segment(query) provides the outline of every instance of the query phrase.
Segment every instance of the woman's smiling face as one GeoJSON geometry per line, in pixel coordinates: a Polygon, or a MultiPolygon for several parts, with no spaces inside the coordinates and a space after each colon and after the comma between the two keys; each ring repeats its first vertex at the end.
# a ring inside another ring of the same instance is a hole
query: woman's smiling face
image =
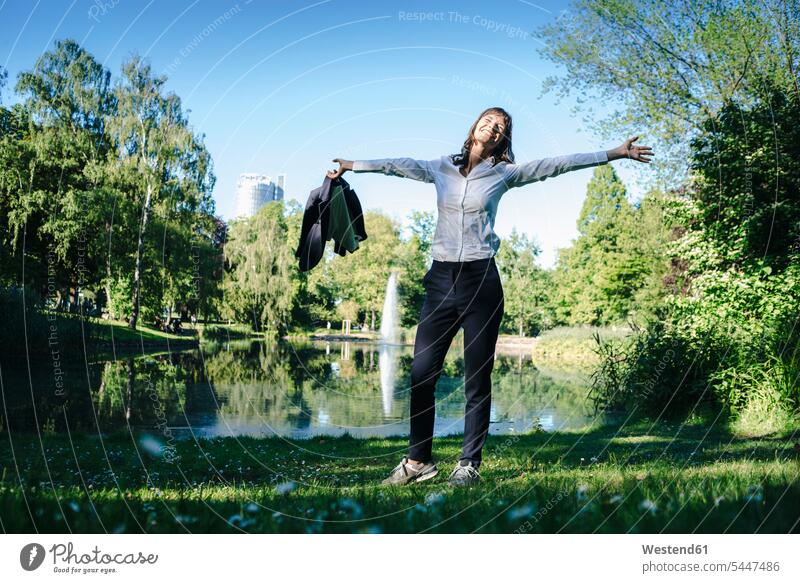
{"type": "Polygon", "coordinates": [[[478,122],[473,133],[473,141],[482,143],[485,151],[489,152],[495,148],[501,141],[506,130],[506,124],[504,116],[495,112],[489,112],[482,117],[478,122]]]}

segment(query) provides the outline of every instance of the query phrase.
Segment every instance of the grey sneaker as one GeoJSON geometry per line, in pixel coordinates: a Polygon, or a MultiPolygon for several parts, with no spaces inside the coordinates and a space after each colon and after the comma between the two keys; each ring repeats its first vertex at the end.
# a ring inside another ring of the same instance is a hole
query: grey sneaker
{"type": "Polygon", "coordinates": [[[417,467],[411,466],[408,462],[408,457],[405,455],[399,465],[394,468],[388,478],[383,479],[382,484],[387,485],[404,485],[413,482],[420,482],[432,478],[438,474],[438,469],[434,463],[430,462],[424,463],[417,467]]]}
{"type": "Polygon", "coordinates": [[[460,460],[450,475],[449,480],[449,484],[456,487],[465,486],[471,486],[478,483],[480,480],[480,475],[476,467],[472,461],[460,460]]]}

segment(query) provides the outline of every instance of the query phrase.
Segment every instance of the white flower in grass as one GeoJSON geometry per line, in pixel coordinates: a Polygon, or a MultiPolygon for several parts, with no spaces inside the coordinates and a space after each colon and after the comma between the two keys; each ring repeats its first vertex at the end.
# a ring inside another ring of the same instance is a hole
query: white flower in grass
{"type": "Polygon", "coordinates": [[[154,457],[161,457],[164,455],[165,447],[161,441],[150,435],[143,435],[139,440],[139,446],[154,457]]]}
{"type": "Polygon", "coordinates": [[[175,516],[177,522],[184,524],[190,524],[194,523],[198,521],[198,518],[192,516],[179,514],[175,516]]]}
{"type": "Polygon", "coordinates": [[[528,504],[523,506],[519,506],[511,509],[508,511],[508,515],[509,519],[513,521],[518,520],[529,517],[534,513],[535,508],[532,504],[528,504]]]}
{"type": "Polygon", "coordinates": [[[435,505],[440,504],[444,502],[445,498],[444,494],[440,492],[433,492],[428,494],[425,498],[425,503],[428,505],[435,505]]]}
{"type": "Polygon", "coordinates": [[[240,514],[235,514],[228,519],[228,524],[234,527],[239,527],[237,528],[243,529],[248,527],[255,523],[255,520],[243,518],[240,514]]]}
{"type": "Polygon", "coordinates": [[[746,500],[749,502],[754,502],[759,503],[763,501],[763,487],[759,484],[749,486],[746,495],[746,500]]]}
{"type": "Polygon", "coordinates": [[[650,512],[651,514],[655,514],[657,507],[655,502],[648,499],[644,499],[639,505],[639,509],[643,511],[650,512]]]}
{"type": "Polygon", "coordinates": [[[354,500],[350,498],[344,498],[339,500],[338,507],[343,511],[352,519],[358,519],[362,517],[363,513],[362,507],[359,503],[354,500]]]}
{"type": "Polygon", "coordinates": [[[276,485],[276,492],[281,495],[285,495],[290,493],[297,488],[297,484],[293,481],[284,482],[276,485]]]}

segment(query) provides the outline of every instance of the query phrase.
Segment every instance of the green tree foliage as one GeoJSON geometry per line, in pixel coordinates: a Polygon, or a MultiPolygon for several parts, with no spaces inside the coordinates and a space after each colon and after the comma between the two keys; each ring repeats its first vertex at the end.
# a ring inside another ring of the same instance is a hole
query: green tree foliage
{"type": "Polygon", "coordinates": [[[664,164],[665,194],[652,193],[633,214],[637,217],[629,233],[642,232],[641,224],[661,225],[662,236],[641,247],[650,258],[660,251],[668,261],[650,269],[642,292],[632,298],[653,303],[652,317],[621,353],[608,352],[597,378],[600,400],[660,415],[676,411],[687,412],[703,401],[717,401],[736,413],[761,411],[773,416],[776,408],[798,413],[797,375],[800,349],[795,324],[800,308],[800,281],[798,275],[799,210],[797,165],[800,33],[796,0],[673,2],[657,12],[629,0],[581,0],[572,13],[542,31],[548,43],[544,53],[567,68],[566,76],[548,82],[565,94],[575,90],[620,103],[621,107],[598,124],[602,129],[644,129],[677,148],[666,151],[670,164],[664,164]],[[666,285],[660,291],[651,284],[660,277],[666,285]]]}
{"type": "MultiPolygon", "coordinates": [[[[172,275],[173,271],[180,272],[187,265],[175,266],[165,260],[160,271],[146,264],[146,241],[153,214],[165,223],[174,223],[186,229],[183,240],[195,229],[194,221],[199,212],[209,216],[213,211],[211,192],[214,182],[210,157],[200,138],[191,132],[178,95],[165,92],[166,77],[154,75],[149,64],[136,55],[123,64],[122,76],[115,89],[117,106],[113,116],[109,118],[109,127],[115,154],[111,161],[112,169],[126,194],[135,201],[134,207],[140,211],[132,277],[132,309],[128,324],[135,329],[139,315],[142,283],[147,276],[146,269],[154,281],[167,279],[167,286],[173,293],[180,285],[172,275]]],[[[153,294],[149,306],[161,299],[169,304],[175,293],[153,294]]],[[[183,261],[188,255],[188,249],[179,250],[172,258],[183,261]]],[[[154,293],[152,281],[146,288],[154,293]]],[[[172,237],[173,242],[182,238],[172,237]]]]}
{"type": "Polygon", "coordinates": [[[413,238],[417,239],[420,253],[425,256],[429,255],[431,250],[436,224],[436,220],[433,212],[425,211],[418,211],[414,210],[409,216],[410,222],[410,229],[413,238]]]}
{"type": "Polygon", "coordinates": [[[697,217],[704,236],[717,253],[718,266],[741,266],[748,262],[759,261],[777,271],[785,269],[791,260],[797,256],[800,237],[800,93],[785,93],[765,80],[758,103],[749,108],[733,101],[726,103],[718,115],[705,124],[705,133],[694,141],[692,158],[693,180],[692,192],[700,213],[697,217]]]}
{"type": "MultiPolygon", "coordinates": [[[[372,330],[380,326],[380,317],[383,306],[388,278],[392,269],[399,269],[398,265],[402,250],[399,225],[391,218],[381,213],[373,211],[365,211],[364,216],[368,238],[359,244],[359,249],[344,257],[334,256],[329,264],[332,284],[340,299],[355,301],[358,305],[366,323],[372,330]]],[[[398,276],[398,286],[402,285],[406,274],[402,269],[398,276]]]]}
{"type": "Polygon", "coordinates": [[[7,77],[7,72],[4,68],[0,67],[0,101],[1,103],[2,95],[2,91],[5,85],[7,77]]]}
{"type": "Polygon", "coordinates": [[[653,274],[660,273],[663,260],[657,250],[664,236],[662,218],[654,195],[648,196],[638,208],[629,203],[625,187],[611,165],[596,168],[587,188],[587,195],[580,213],[577,224],[579,235],[572,247],[560,251],[558,266],[554,274],[556,320],[573,325],[583,324],[602,325],[623,321],[636,311],[646,311],[647,307],[637,303],[649,294],[642,290],[660,286],[653,274]]]}
{"type": "Polygon", "coordinates": [[[165,78],[154,76],[147,64],[136,56],[124,64],[122,78],[113,83],[111,74],[74,40],[60,40],[39,58],[32,70],[21,72],[16,87],[20,102],[9,109],[0,107],[0,283],[5,287],[24,285],[51,307],[75,307],[80,293],[109,309],[112,316],[128,317],[135,326],[140,305],[149,317],[178,306],[195,310],[218,293],[224,227],[215,216],[211,191],[214,180],[210,157],[201,138],[190,131],[178,97],[164,91],[165,78]]]}
{"type": "Polygon", "coordinates": [[[113,98],[109,89],[110,75],[91,55],[73,41],[57,41],[54,51],[43,53],[33,70],[21,73],[16,89],[23,101],[11,112],[0,155],[4,158],[2,183],[8,241],[20,262],[23,241],[28,261],[25,269],[30,279],[24,282],[43,295],[52,296],[55,287],[65,300],[70,286],[77,302],[78,289],[98,283],[101,248],[94,236],[107,203],[107,194],[97,183],[95,169],[108,151],[105,139],[105,117],[113,108],[113,98]]]}
{"type": "Polygon", "coordinates": [[[537,335],[542,329],[552,326],[548,307],[548,301],[551,290],[549,274],[536,265],[535,261],[540,252],[540,248],[524,234],[512,228],[512,233],[502,243],[498,252],[497,263],[501,277],[504,294],[504,309],[503,330],[523,336],[529,334],[537,335]]]}
{"type": "Polygon", "coordinates": [[[432,264],[431,250],[435,228],[435,217],[432,212],[424,211],[413,211],[409,216],[409,227],[410,237],[404,239],[400,249],[399,265],[401,270],[402,276],[398,282],[398,290],[401,301],[399,310],[400,322],[403,326],[413,327],[417,325],[425,295],[425,291],[422,281],[425,274],[432,264]]]}
{"type": "Polygon", "coordinates": [[[257,214],[251,218],[233,222],[230,226],[225,247],[226,270],[224,284],[224,304],[239,321],[249,322],[256,331],[262,330],[272,335],[285,333],[288,327],[288,319],[297,292],[292,273],[298,268],[287,238],[288,230],[283,201],[272,201],[261,208],[257,214]]]}
{"type": "MultiPolygon", "coordinates": [[[[292,312],[292,322],[317,327],[328,321],[339,321],[342,317],[342,305],[346,303],[347,313],[352,316],[355,305],[356,316],[350,318],[354,323],[359,322],[372,329],[379,328],[389,274],[393,271],[397,271],[398,308],[401,325],[410,326],[416,324],[424,292],[421,281],[430,263],[429,250],[424,252],[418,229],[422,223],[430,223],[430,213],[419,213],[412,216],[411,238],[403,239],[396,221],[377,211],[366,211],[365,224],[368,236],[355,252],[342,257],[334,253],[331,244],[327,245],[323,259],[317,267],[304,274],[296,272],[298,294],[292,312]]],[[[298,210],[295,220],[299,226],[300,214],[298,210]]],[[[289,237],[293,244],[296,239],[294,234],[289,237]]]]}
{"type": "Polygon", "coordinates": [[[645,130],[662,140],[659,166],[667,180],[685,177],[689,145],[687,139],[702,132],[704,120],[715,117],[726,101],[733,99],[744,104],[751,103],[762,75],[772,79],[779,91],[800,93],[798,78],[800,71],[800,5],[797,0],[755,0],[733,1],[703,0],[677,0],[661,5],[658,10],[636,0],[577,0],[569,11],[564,11],[554,22],[539,29],[539,37],[544,43],[540,54],[567,69],[566,75],[547,77],[543,91],[555,90],[559,96],[576,93],[586,124],[610,137],[645,130]],[[605,117],[597,113],[595,104],[605,105],[610,102],[621,105],[605,117]]]}

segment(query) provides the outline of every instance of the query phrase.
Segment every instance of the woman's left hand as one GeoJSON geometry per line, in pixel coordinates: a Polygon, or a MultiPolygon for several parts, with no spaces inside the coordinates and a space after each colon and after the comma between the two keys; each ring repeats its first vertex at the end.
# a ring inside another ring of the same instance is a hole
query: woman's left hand
{"type": "Polygon", "coordinates": [[[638,141],[639,136],[635,136],[628,139],[620,146],[616,150],[617,158],[626,158],[649,164],[653,155],[652,148],[648,146],[644,146],[632,145],[637,139],[638,141]]]}

